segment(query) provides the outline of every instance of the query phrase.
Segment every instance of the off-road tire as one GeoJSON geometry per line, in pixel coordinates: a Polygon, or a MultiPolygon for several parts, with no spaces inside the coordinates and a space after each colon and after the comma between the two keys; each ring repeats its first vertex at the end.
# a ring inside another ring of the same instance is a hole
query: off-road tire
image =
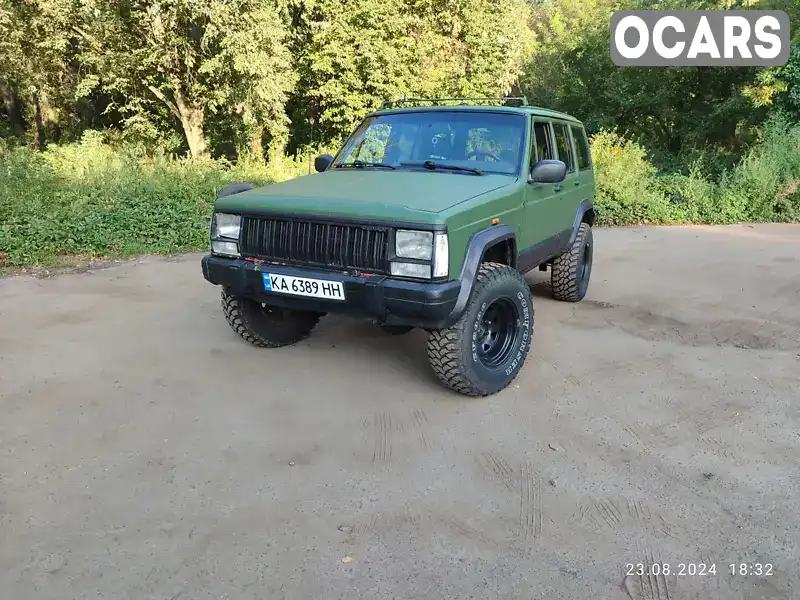
{"type": "Polygon", "coordinates": [[[554,298],[561,301],[572,302],[577,302],[583,299],[587,293],[591,272],[593,252],[593,236],[591,227],[586,223],[581,223],[577,236],[569,250],[554,259],[551,270],[551,287],[554,298]]]}
{"type": "Polygon", "coordinates": [[[509,385],[519,373],[530,348],[533,331],[534,317],[533,303],[528,284],[514,268],[499,263],[483,263],[480,268],[469,300],[458,322],[445,329],[428,331],[427,351],[431,367],[437,377],[444,385],[457,392],[471,396],[485,396],[496,393],[509,385]],[[479,358],[476,345],[480,326],[488,310],[496,301],[512,303],[517,312],[517,336],[506,360],[496,368],[488,368],[479,358]]]}
{"type": "Polygon", "coordinates": [[[396,325],[392,325],[381,323],[379,325],[382,331],[390,335],[403,335],[411,331],[415,328],[410,326],[396,325]]]}
{"type": "Polygon", "coordinates": [[[244,182],[235,182],[230,184],[229,184],[220,190],[217,194],[217,198],[222,198],[231,195],[254,189],[254,186],[248,183],[244,182]]]}
{"type": "Polygon", "coordinates": [[[320,319],[319,313],[264,306],[258,302],[232,294],[223,289],[221,299],[222,307],[227,321],[233,330],[245,340],[256,346],[274,348],[290,345],[298,342],[308,335],[320,319]]]}

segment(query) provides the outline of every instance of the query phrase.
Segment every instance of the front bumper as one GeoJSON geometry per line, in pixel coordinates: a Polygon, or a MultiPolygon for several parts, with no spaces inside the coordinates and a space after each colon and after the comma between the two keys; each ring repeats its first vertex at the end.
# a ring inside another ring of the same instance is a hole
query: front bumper
{"type": "Polygon", "coordinates": [[[207,255],[202,258],[203,276],[211,283],[225,287],[233,293],[257,301],[292,309],[370,317],[389,324],[411,326],[429,329],[438,329],[450,325],[457,317],[454,312],[461,285],[459,281],[429,283],[400,280],[383,275],[353,275],[337,272],[276,265],[207,255]],[[265,292],[262,276],[263,272],[343,282],[346,301],[330,300],[269,292],[265,292]]]}

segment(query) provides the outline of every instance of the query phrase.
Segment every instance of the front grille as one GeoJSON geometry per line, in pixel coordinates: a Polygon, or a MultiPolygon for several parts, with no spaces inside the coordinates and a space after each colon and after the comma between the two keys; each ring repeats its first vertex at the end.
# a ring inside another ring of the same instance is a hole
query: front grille
{"type": "Polygon", "coordinates": [[[242,217],[240,240],[242,254],[289,263],[347,269],[355,269],[379,273],[387,273],[388,228],[384,227],[255,217],[242,217]]]}

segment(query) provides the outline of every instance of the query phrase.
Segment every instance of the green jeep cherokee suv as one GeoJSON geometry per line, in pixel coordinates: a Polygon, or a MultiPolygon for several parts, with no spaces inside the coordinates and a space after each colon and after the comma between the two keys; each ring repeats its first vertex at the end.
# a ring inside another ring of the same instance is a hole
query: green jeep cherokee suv
{"type": "Polygon", "coordinates": [[[222,287],[222,306],[229,324],[242,338],[260,347],[278,347],[294,343],[308,335],[323,314],[334,313],[371,317],[391,334],[422,328],[428,332],[427,350],[432,370],[445,385],[465,395],[485,396],[505,388],[519,373],[531,345],[534,317],[531,292],[522,275],[535,268],[550,270],[554,297],[574,303],[586,295],[592,265],[595,183],[583,124],[569,115],[526,105],[491,104],[489,99],[459,99],[456,106],[440,100],[410,100],[388,103],[361,122],[335,157],[323,154],[314,161],[318,173],[258,189],[244,183],[230,185],[219,193],[211,224],[211,254],[201,259],[205,279],[222,287]]]}

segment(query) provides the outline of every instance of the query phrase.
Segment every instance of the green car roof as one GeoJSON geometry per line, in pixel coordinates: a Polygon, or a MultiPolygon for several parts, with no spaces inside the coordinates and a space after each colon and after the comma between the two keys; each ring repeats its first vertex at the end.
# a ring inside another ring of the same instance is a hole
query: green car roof
{"type": "Polygon", "coordinates": [[[534,106],[521,106],[517,107],[482,105],[434,105],[430,106],[409,106],[379,109],[366,116],[375,116],[391,114],[418,112],[443,111],[476,112],[501,112],[515,114],[529,114],[542,117],[559,119],[579,123],[581,122],[575,117],[561,112],[534,106]]]}

